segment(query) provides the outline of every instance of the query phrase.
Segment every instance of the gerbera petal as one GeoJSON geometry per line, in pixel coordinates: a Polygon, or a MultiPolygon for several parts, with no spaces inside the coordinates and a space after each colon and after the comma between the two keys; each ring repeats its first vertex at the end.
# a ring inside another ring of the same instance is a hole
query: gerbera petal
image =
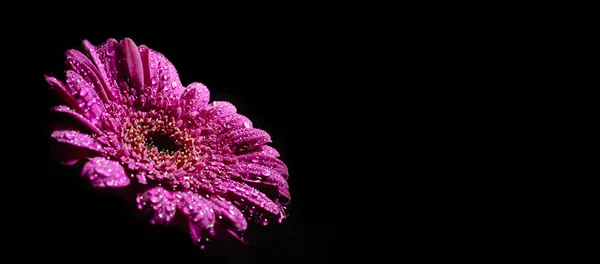
{"type": "Polygon", "coordinates": [[[278,151],[274,148],[270,146],[266,145],[262,145],[248,151],[248,153],[259,154],[275,157],[280,157],[280,155],[278,151]]]}
{"type": "Polygon", "coordinates": [[[96,157],[87,162],[83,167],[82,172],[82,176],[88,178],[94,187],[121,187],[129,185],[130,181],[125,172],[122,166],[116,161],[112,160],[108,160],[103,157],[96,157]]]}
{"type": "Polygon", "coordinates": [[[86,118],[72,109],[65,105],[60,105],[53,107],[51,111],[59,113],[63,113],[75,119],[80,123],[82,124],[92,132],[97,134],[99,135],[103,135],[104,133],[97,127],[93,124],[86,118]]]}
{"type": "Polygon", "coordinates": [[[98,47],[93,46],[88,40],[84,40],[83,43],[90,56],[96,65],[101,77],[104,81],[107,89],[106,93],[109,99],[113,101],[120,102],[122,101],[122,96],[118,84],[117,79],[119,75],[117,70],[117,66],[123,58],[119,56],[121,52],[119,43],[114,39],[108,39],[106,43],[98,47]]]}
{"type": "Polygon", "coordinates": [[[229,201],[226,200],[222,197],[214,196],[209,199],[214,204],[214,208],[216,215],[224,217],[230,220],[233,225],[237,230],[237,231],[241,231],[246,230],[247,226],[247,222],[245,217],[242,212],[229,201]]]}
{"type": "Polygon", "coordinates": [[[163,224],[170,223],[173,219],[175,215],[176,211],[176,199],[172,193],[166,190],[161,187],[155,187],[141,194],[138,194],[137,199],[138,208],[151,216],[150,220],[152,224],[163,224]]]}
{"type": "Polygon", "coordinates": [[[50,86],[50,89],[57,93],[67,104],[69,106],[77,111],[82,111],[75,99],[71,94],[65,84],[54,77],[46,76],[45,77],[46,80],[50,86]]]}
{"type": "Polygon", "coordinates": [[[272,173],[275,173],[280,175],[287,179],[288,175],[289,175],[287,166],[283,162],[276,158],[271,156],[258,154],[246,154],[237,157],[239,161],[247,166],[251,173],[255,173],[257,175],[261,175],[267,177],[272,173]]]}
{"type": "Polygon", "coordinates": [[[199,110],[205,108],[209,100],[210,95],[209,91],[205,85],[196,82],[189,84],[182,96],[182,106],[184,107],[183,112],[187,114],[185,115],[192,118],[197,116],[199,110]]]}
{"type": "Polygon", "coordinates": [[[214,204],[205,198],[195,193],[189,192],[179,192],[174,195],[177,200],[177,206],[183,213],[190,216],[188,223],[191,237],[194,241],[200,243],[202,238],[204,238],[208,232],[208,234],[214,235],[215,215],[214,204]]]}
{"type": "Polygon", "coordinates": [[[213,228],[215,221],[215,216],[214,212],[213,205],[210,201],[203,197],[198,194],[190,192],[179,192],[174,195],[178,202],[177,203],[178,208],[185,214],[190,216],[190,220],[195,223],[205,228],[213,228]]]}
{"type": "Polygon", "coordinates": [[[236,114],[237,109],[231,103],[223,101],[215,101],[210,103],[202,114],[202,116],[207,123],[212,122],[221,118],[229,116],[236,114]]]}
{"type": "Polygon", "coordinates": [[[85,55],[80,52],[76,50],[69,50],[66,52],[67,62],[71,70],[73,70],[83,77],[84,80],[91,84],[104,103],[107,103],[109,100],[107,93],[108,88],[104,86],[106,86],[106,82],[102,78],[100,73],[92,62],[85,55]]]}
{"type": "Polygon", "coordinates": [[[259,209],[274,215],[279,215],[281,212],[281,207],[270,199],[263,193],[254,188],[247,185],[243,183],[234,181],[229,181],[224,183],[227,187],[225,188],[228,190],[227,195],[235,201],[241,205],[254,206],[259,209]]]}
{"type": "Polygon", "coordinates": [[[150,76],[154,89],[162,93],[169,98],[175,99],[179,99],[184,90],[184,88],[181,83],[177,72],[175,68],[171,62],[162,54],[156,51],[149,49],[149,57],[148,59],[150,71],[150,76]]]}
{"type": "Polygon", "coordinates": [[[126,38],[121,41],[120,46],[123,52],[128,71],[129,76],[133,86],[139,90],[144,86],[144,75],[142,61],[139,50],[134,42],[130,38],[126,38]]]}
{"type": "Polygon", "coordinates": [[[268,133],[264,131],[259,129],[249,128],[243,128],[241,129],[234,130],[225,135],[224,140],[230,144],[230,146],[234,152],[239,153],[243,152],[261,145],[272,142],[268,133]]]}
{"type": "Polygon", "coordinates": [[[288,170],[284,163],[272,156],[257,154],[245,154],[247,155],[238,156],[239,166],[247,173],[239,179],[248,185],[258,189],[271,196],[278,197],[281,204],[287,204],[290,199],[289,186],[286,180],[288,176],[288,170]]]}
{"type": "Polygon", "coordinates": [[[283,175],[279,172],[266,166],[262,166],[258,164],[246,163],[240,163],[240,167],[247,173],[240,178],[247,179],[253,181],[257,181],[269,183],[272,183],[283,188],[287,188],[289,187],[287,182],[283,175]]]}
{"type": "Polygon", "coordinates": [[[208,228],[202,224],[189,220],[188,223],[190,234],[191,239],[198,245],[201,245],[201,249],[203,247],[203,243],[207,241],[208,241],[207,235],[214,235],[215,233],[213,228],[208,228]],[[203,239],[207,239],[204,242],[203,239]]]}
{"type": "Polygon", "coordinates": [[[105,111],[104,106],[99,97],[90,83],[83,79],[81,75],[71,70],[67,71],[67,77],[66,84],[78,105],[81,110],[81,114],[83,115],[95,125],[101,126],[100,119],[105,111]]]}
{"type": "Polygon", "coordinates": [[[220,130],[225,132],[239,129],[244,128],[252,128],[252,122],[246,117],[242,115],[238,114],[234,114],[228,116],[222,117],[214,121],[215,126],[221,127],[220,128],[220,130]]]}
{"type": "Polygon", "coordinates": [[[286,182],[286,185],[282,185],[278,183],[272,182],[267,182],[260,180],[254,180],[239,178],[234,180],[236,180],[244,183],[250,186],[259,190],[267,195],[272,197],[276,197],[276,201],[281,205],[286,205],[290,203],[291,197],[289,189],[286,182]]]}
{"type": "Polygon", "coordinates": [[[217,125],[220,129],[217,133],[221,132],[225,132],[242,128],[252,128],[252,122],[246,117],[237,113],[236,107],[232,104],[228,102],[222,101],[215,101],[208,105],[201,115],[204,119],[206,123],[209,123],[213,126],[217,125]]]}
{"type": "Polygon", "coordinates": [[[101,144],[87,134],[83,134],[77,131],[71,130],[56,130],[51,135],[56,141],[78,147],[98,152],[103,152],[103,148],[102,148],[101,144]]]}

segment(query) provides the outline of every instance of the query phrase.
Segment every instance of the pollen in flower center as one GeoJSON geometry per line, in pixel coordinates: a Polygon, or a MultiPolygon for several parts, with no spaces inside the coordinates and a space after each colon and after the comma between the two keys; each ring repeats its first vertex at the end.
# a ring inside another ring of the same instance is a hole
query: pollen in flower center
{"type": "Polygon", "coordinates": [[[178,123],[166,116],[155,113],[142,113],[138,112],[131,115],[129,120],[123,128],[122,135],[124,142],[130,146],[132,157],[141,157],[143,160],[154,163],[157,167],[162,167],[167,171],[171,171],[178,168],[182,169],[191,168],[201,157],[201,144],[190,133],[186,128],[181,127],[178,123]]]}

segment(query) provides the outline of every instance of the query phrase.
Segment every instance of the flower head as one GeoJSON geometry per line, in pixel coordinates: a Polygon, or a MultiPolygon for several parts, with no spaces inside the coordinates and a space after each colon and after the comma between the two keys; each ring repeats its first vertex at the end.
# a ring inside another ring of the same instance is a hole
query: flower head
{"type": "Polygon", "coordinates": [[[236,108],[229,102],[217,101],[209,103],[209,90],[200,83],[193,83],[185,87],[181,84],[176,69],[162,54],[126,38],[119,42],[111,39],[99,46],[94,46],[87,41],[83,42],[89,57],[76,50],[66,51],[68,71],[64,82],[52,77],[45,77],[52,90],[57,92],[66,104],[53,107],[52,111],[74,118],[80,124],[78,128],[55,130],[51,135],[61,148],[57,153],[65,164],[83,163],[82,176],[98,188],[142,187],[131,190],[141,190],[137,195],[138,208],[149,216],[152,224],[170,224],[177,217],[181,219],[195,241],[203,241],[206,236],[215,235],[214,226],[220,226],[236,237],[248,227],[247,219],[263,224],[285,219],[284,207],[290,199],[287,181],[288,170],[275,149],[267,145],[271,140],[267,132],[253,127],[252,122],[236,112],[236,108]]]}

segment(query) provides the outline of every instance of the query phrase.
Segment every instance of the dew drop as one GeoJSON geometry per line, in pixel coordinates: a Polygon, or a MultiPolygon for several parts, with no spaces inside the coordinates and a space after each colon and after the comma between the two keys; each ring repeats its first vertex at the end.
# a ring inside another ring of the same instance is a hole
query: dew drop
{"type": "Polygon", "coordinates": [[[69,139],[73,139],[74,137],[75,136],[71,133],[65,133],[65,138],[69,139]]]}
{"type": "Polygon", "coordinates": [[[87,89],[82,89],[79,91],[79,95],[83,97],[87,95],[88,94],[87,89]]]}
{"type": "Polygon", "coordinates": [[[266,219],[264,219],[262,223],[263,226],[267,226],[268,224],[268,220],[266,219]]]}

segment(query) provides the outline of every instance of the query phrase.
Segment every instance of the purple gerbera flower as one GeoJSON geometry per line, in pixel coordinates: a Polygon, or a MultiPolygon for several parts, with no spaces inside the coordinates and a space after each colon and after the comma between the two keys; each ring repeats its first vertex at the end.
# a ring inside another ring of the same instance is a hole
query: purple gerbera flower
{"type": "Polygon", "coordinates": [[[125,38],[120,43],[112,38],[102,45],[94,46],[88,41],[83,42],[89,57],[76,50],[66,51],[67,62],[66,83],[50,76],[45,79],[67,104],[56,106],[51,110],[75,118],[81,126],[77,129],[64,127],[52,132],[51,137],[58,142],[55,152],[66,165],[82,162],[82,176],[88,179],[94,187],[107,188],[130,187],[137,192],[138,208],[149,215],[150,221],[155,224],[183,223],[183,227],[188,228],[193,241],[201,242],[208,235],[215,235],[215,226],[222,227],[237,238],[247,227],[247,219],[264,225],[273,221],[281,222],[285,218],[284,207],[291,201],[287,182],[288,170],[275,149],[267,145],[271,141],[268,133],[253,127],[251,121],[236,112],[236,108],[228,102],[216,101],[209,104],[209,90],[199,82],[183,87],[174,66],[161,54],[142,45],[138,47],[131,39],[125,38]]]}

